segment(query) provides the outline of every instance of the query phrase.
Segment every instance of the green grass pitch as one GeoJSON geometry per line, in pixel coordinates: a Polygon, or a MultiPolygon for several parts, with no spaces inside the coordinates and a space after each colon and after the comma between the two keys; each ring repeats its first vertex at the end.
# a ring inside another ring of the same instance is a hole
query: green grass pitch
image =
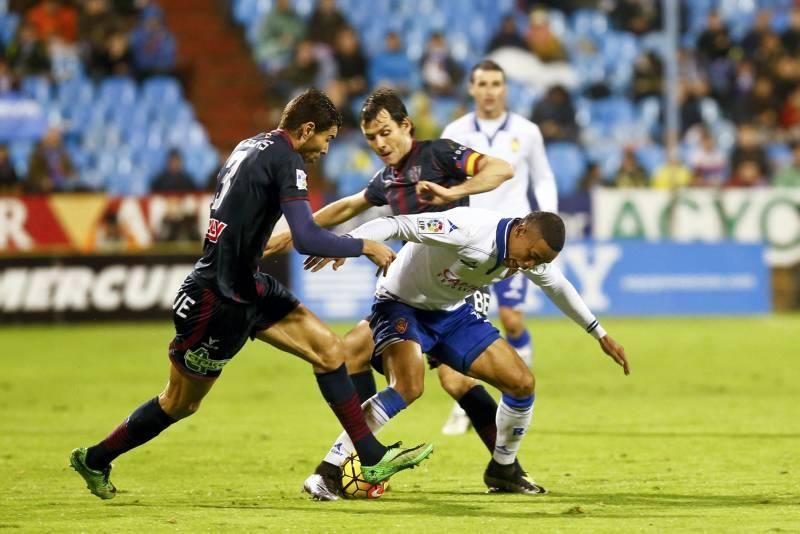
{"type": "Polygon", "coordinates": [[[380,435],[383,441],[433,441],[437,447],[430,461],[393,479],[391,491],[378,501],[309,502],[299,488],[338,432],[337,423],[320,396],[309,366],[257,342],[250,343],[229,367],[197,415],[167,430],[156,440],[116,461],[113,479],[121,493],[106,503],[89,494],[80,478],[67,466],[70,449],[98,441],[134,408],[160,391],[167,379],[166,347],[173,331],[170,323],[0,328],[0,530],[23,532],[470,532],[663,532],[667,531],[754,532],[800,530],[800,316],[700,319],[606,319],[607,330],[627,347],[633,374],[626,378],[590,337],[564,319],[531,322],[536,346],[537,397],[533,424],[520,453],[523,463],[552,494],[537,497],[483,494],[482,472],[489,457],[475,434],[448,438],[438,433],[451,405],[430,372],[424,397],[400,416],[380,435]]]}

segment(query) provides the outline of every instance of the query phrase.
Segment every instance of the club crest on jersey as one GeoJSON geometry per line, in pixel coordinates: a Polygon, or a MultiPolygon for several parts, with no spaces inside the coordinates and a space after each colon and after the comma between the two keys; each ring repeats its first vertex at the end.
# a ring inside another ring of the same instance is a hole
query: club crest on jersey
{"type": "Polygon", "coordinates": [[[207,230],[206,237],[211,243],[217,243],[219,238],[224,230],[227,226],[227,224],[213,218],[209,220],[209,225],[207,230]]]}
{"type": "Polygon", "coordinates": [[[441,218],[425,218],[423,219],[418,219],[418,229],[419,233],[424,234],[441,234],[445,233],[445,220],[441,218]]]}
{"type": "Polygon", "coordinates": [[[300,190],[307,190],[307,176],[306,172],[300,169],[296,169],[296,188],[300,190]]]}
{"type": "Polygon", "coordinates": [[[408,325],[408,324],[407,320],[403,318],[400,318],[396,320],[395,319],[394,326],[395,329],[398,333],[403,334],[407,331],[408,325]]]}

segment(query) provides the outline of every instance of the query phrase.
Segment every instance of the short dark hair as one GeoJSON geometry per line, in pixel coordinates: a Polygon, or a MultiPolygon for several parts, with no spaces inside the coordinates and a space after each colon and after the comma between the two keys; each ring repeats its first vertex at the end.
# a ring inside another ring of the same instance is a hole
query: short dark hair
{"type": "Polygon", "coordinates": [[[496,71],[500,72],[503,77],[504,83],[506,79],[505,70],[497,63],[493,60],[489,59],[484,59],[471,68],[469,80],[471,84],[474,80],[474,74],[477,70],[496,71]]]}
{"type": "Polygon", "coordinates": [[[309,122],[314,122],[316,132],[328,130],[335,125],[340,128],[342,124],[342,117],[329,97],[323,92],[317,89],[312,88],[305,91],[290,101],[283,110],[278,128],[293,132],[303,124],[309,122]]]}
{"type": "Polygon", "coordinates": [[[404,103],[397,93],[391,89],[387,88],[379,88],[369,95],[365,101],[360,114],[361,123],[368,123],[376,119],[381,110],[385,110],[398,125],[406,118],[411,125],[411,135],[414,134],[415,128],[404,103]]]}
{"type": "Polygon", "coordinates": [[[565,241],[565,226],[563,220],[556,213],[541,211],[531,213],[524,218],[523,221],[527,228],[536,227],[542,235],[542,237],[551,249],[556,252],[560,252],[563,248],[565,241]]]}

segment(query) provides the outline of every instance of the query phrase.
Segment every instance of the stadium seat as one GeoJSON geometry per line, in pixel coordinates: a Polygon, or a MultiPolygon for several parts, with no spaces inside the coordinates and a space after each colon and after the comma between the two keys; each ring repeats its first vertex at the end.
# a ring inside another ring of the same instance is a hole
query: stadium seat
{"type": "Polygon", "coordinates": [[[56,98],[62,110],[66,110],[73,107],[91,105],[94,97],[94,86],[90,81],[82,77],[75,77],[59,82],[56,87],[56,98]]]}
{"type": "Polygon", "coordinates": [[[623,149],[619,144],[611,143],[604,143],[602,144],[595,144],[587,149],[587,158],[589,162],[598,164],[600,166],[602,175],[604,180],[611,180],[617,173],[621,165],[623,149]]]}
{"type": "Polygon", "coordinates": [[[42,104],[47,104],[50,100],[50,84],[48,79],[43,76],[26,76],[21,83],[21,91],[23,95],[33,99],[42,104]]]}
{"type": "Polygon", "coordinates": [[[140,98],[142,104],[152,109],[163,109],[175,105],[183,100],[182,90],[179,83],[174,78],[159,76],[147,80],[143,83],[140,98]]]}
{"type": "Polygon", "coordinates": [[[613,67],[620,64],[626,64],[631,65],[640,53],[639,43],[634,35],[630,33],[613,31],[605,34],[601,41],[601,52],[604,62],[607,67],[613,67]]]}
{"type": "Polygon", "coordinates": [[[123,105],[132,105],[136,102],[137,96],[137,90],[135,82],[131,79],[126,77],[113,77],[105,79],[101,82],[98,95],[98,102],[102,105],[112,106],[123,105]]]}
{"type": "Polygon", "coordinates": [[[586,9],[582,9],[575,12],[572,16],[572,30],[576,35],[599,36],[604,36],[608,30],[609,24],[607,16],[601,11],[586,9]]]}
{"type": "Polygon", "coordinates": [[[546,146],[547,156],[556,179],[558,190],[560,196],[569,196],[577,191],[581,179],[586,170],[586,158],[581,148],[572,143],[553,143],[546,146]]]}
{"type": "Polygon", "coordinates": [[[769,143],[766,147],[767,156],[771,163],[773,168],[777,169],[791,163],[792,159],[792,150],[786,143],[769,143]]]}
{"type": "Polygon", "coordinates": [[[14,36],[16,35],[20,20],[20,17],[14,13],[5,13],[0,16],[0,42],[4,47],[13,40],[14,36]]]}
{"type": "Polygon", "coordinates": [[[652,175],[655,171],[665,163],[666,159],[666,154],[664,148],[657,144],[649,144],[640,147],[635,151],[635,155],[640,163],[646,171],[648,175],[652,175]]]}

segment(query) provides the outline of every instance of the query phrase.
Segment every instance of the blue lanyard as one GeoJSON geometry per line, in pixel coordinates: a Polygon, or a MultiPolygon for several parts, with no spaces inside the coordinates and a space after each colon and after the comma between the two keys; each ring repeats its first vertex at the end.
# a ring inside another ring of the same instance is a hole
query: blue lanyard
{"type": "Polygon", "coordinates": [[[473,121],[476,132],[482,133],[486,136],[490,147],[491,147],[494,139],[500,131],[505,129],[507,127],[510,117],[510,112],[506,112],[506,116],[505,120],[501,123],[500,127],[490,136],[481,130],[477,118],[477,113],[473,117],[473,121]]]}

